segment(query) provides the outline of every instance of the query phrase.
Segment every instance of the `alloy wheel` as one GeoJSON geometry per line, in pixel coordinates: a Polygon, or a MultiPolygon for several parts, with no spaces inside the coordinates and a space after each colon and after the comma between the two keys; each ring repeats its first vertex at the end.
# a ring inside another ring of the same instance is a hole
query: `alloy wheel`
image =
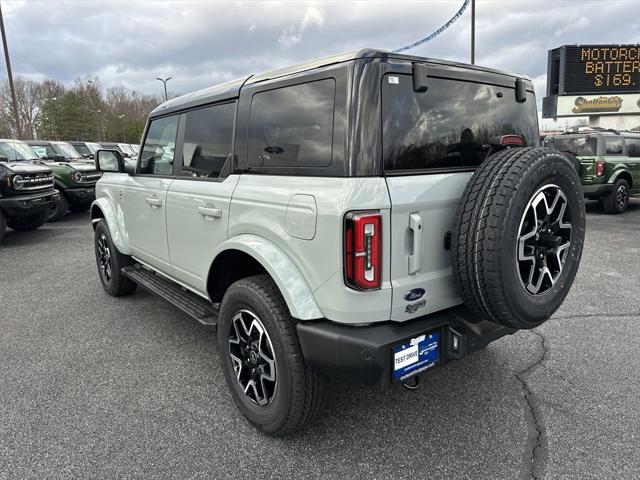
{"type": "Polygon", "coordinates": [[[520,223],[517,244],[517,265],[521,283],[524,289],[531,295],[540,295],[551,289],[562,273],[568,254],[572,236],[571,213],[565,193],[557,185],[549,184],[542,187],[533,195],[526,208],[520,223]]]}
{"type": "Polygon", "coordinates": [[[620,185],[616,191],[616,204],[619,210],[623,210],[628,202],[629,198],[629,193],[627,188],[625,184],[620,185]]]}
{"type": "Polygon", "coordinates": [[[99,267],[101,274],[107,283],[111,281],[112,275],[112,269],[111,260],[110,249],[107,238],[104,234],[100,234],[97,244],[98,254],[98,261],[99,267]]]}
{"type": "Polygon", "coordinates": [[[254,403],[260,406],[267,406],[272,400],[276,392],[277,375],[274,349],[270,338],[263,324],[255,314],[248,310],[240,310],[233,315],[229,330],[229,353],[233,366],[236,378],[245,395],[254,403]]]}

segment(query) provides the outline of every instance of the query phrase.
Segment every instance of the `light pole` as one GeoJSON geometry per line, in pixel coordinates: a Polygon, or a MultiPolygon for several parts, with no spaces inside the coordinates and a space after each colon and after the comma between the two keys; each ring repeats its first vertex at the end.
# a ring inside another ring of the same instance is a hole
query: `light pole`
{"type": "Polygon", "coordinates": [[[57,97],[52,97],[43,99],[43,107],[46,107],[48,114],[52,117],[45,116],[44,119],[47,123],[48,126],[49,136],[48,140],[55,140],[57,129],[56,119],[58,116],[58,108],[56,107],[50,102],[57,102],[57,97]]]}
{"type": "Polygon", "coordinates": [[[471,64],[475,64],[475,8],[476,0],[472,0],[471,7],[471,64]]]}
{"type": "Polygon", "coordinates": [[[156,79],[162,82],[164,87],[164,99],[166,102],[168,98],[167,95],[167,87],[166,85],[168,81],[172,79],[172,77],[168,77],[165,79],[158,77],[156,77],[156,79]]]}
{"type": "Polygon", "coordinates": [[[17,138],[21,139],[22,136],[19,116],[15,91],[9,54],[1,7],[0,5],[0,31],[2,38],[7,69],[8,77],[12,100],[13,108],[13,112],[15,117],[17,138]]]}
{"type": "Polygon", "coordinates": [[[124,144],[125,140],[125,128],[124,121],[125,115],[123,114],[119,114],[118,117],[121,121],[121,136],[122,140],[121,140],[124,144]]]}

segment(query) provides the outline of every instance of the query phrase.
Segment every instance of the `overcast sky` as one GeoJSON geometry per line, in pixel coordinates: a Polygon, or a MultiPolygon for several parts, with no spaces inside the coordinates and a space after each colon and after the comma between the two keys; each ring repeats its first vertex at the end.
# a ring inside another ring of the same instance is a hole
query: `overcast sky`
{"type": "MultiPolygon", "coordinates": [[[[185,93],[227,80],[320,56],[363,47],[394,49],[416,41],[444,24],[462,6],[463,0],[408,2],[285,2],[85,1],[2,1],[14,74],[39,79],[51,77],[70,85],[75,78],[89,74],[98,76],[104,87],[121,85],[144,92],[160,94],[162,85],[154,77],[171,76],[170,91],[185,93]]],[[[640,43],[640,0],[477,0],[476,59],[479,64],[525,74],[534,80],[539,100],[545,95],[547,50],[564,44],[587,43],[640,43]]],[[[470,7],[460,19],[436,39],[408,52],[415,55],[469,62],[470,7]]]]}

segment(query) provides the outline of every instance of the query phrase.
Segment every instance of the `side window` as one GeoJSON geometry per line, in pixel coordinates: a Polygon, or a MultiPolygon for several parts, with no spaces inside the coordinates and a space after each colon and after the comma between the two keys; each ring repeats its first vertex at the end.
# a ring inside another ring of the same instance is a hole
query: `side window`
{"type": "Polygon", "coordinates": [[[54,158],[54,156],[60,154],[50,145],[46,145],[45,150],[47,158],[48,157],[52,159],[54,158]]]}
{"type": "Polygon", "coordinates": [[[144,174],[167,175],[172,175],[175,145],[179,117],[176,115],[166,117],[151,121],[140,158],[139,173],[144,174]]]}
{"type": "Polygon", "coordinates": [[[640,138],[630,138],[626,137],[625,141],[627,148],[627,153],[629,157],[640,158],[640,138]]]}
{"type": "Polygon", "coordinates": [[[335,100],[335,82],[332,78],[313,82],[280,88],[255,94],[252,98],[249,127],[248,165],[258,167],[319,167],[328,166],[332,159],[333,123],[335,100]]]}
{"type": "Polygon", "coordinates": [[[184,138],[182,176],[217,178],[232,153],[232,147],[235,107],[235,103],[220,104],[187,112],[184,116],[185,125],[184,138]]]}
{"type": "Polygon", "coordinates": [[[623,153],[623,149],[622,140],[620,137],[605,137],[605,155],[619,155],[623,153]]]}

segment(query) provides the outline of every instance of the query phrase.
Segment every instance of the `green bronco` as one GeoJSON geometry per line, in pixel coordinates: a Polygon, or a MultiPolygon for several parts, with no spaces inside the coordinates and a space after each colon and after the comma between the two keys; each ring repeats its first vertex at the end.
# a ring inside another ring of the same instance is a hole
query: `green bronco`
{"type": "Polygon", "coordinates": [[[55,187],[60,195],[60,199],[52,205],[49,220],[50,222],[59,220],[65,216],[69,210],[76,213],[87,211],[95,197],[95,184],[102,174],[96,170],[93,160],[84,159],[72,146],[65,142],[36,141],[30,140],[25,143],[32,149],[34,158],[39,158],[53,171],[55,178],[55,187]]]}
{"type": "Polygon", "coordinates": [[[581,181],[586,199],[599,199],[606,213],[622,213],[628,208],[630,196],[640,195],[640,132],[620,132],[613,130],[591,130],[585,132],[571,133],[548,137],[544,140],[544,145],[575,156],[580,162],[581,181]]]}

